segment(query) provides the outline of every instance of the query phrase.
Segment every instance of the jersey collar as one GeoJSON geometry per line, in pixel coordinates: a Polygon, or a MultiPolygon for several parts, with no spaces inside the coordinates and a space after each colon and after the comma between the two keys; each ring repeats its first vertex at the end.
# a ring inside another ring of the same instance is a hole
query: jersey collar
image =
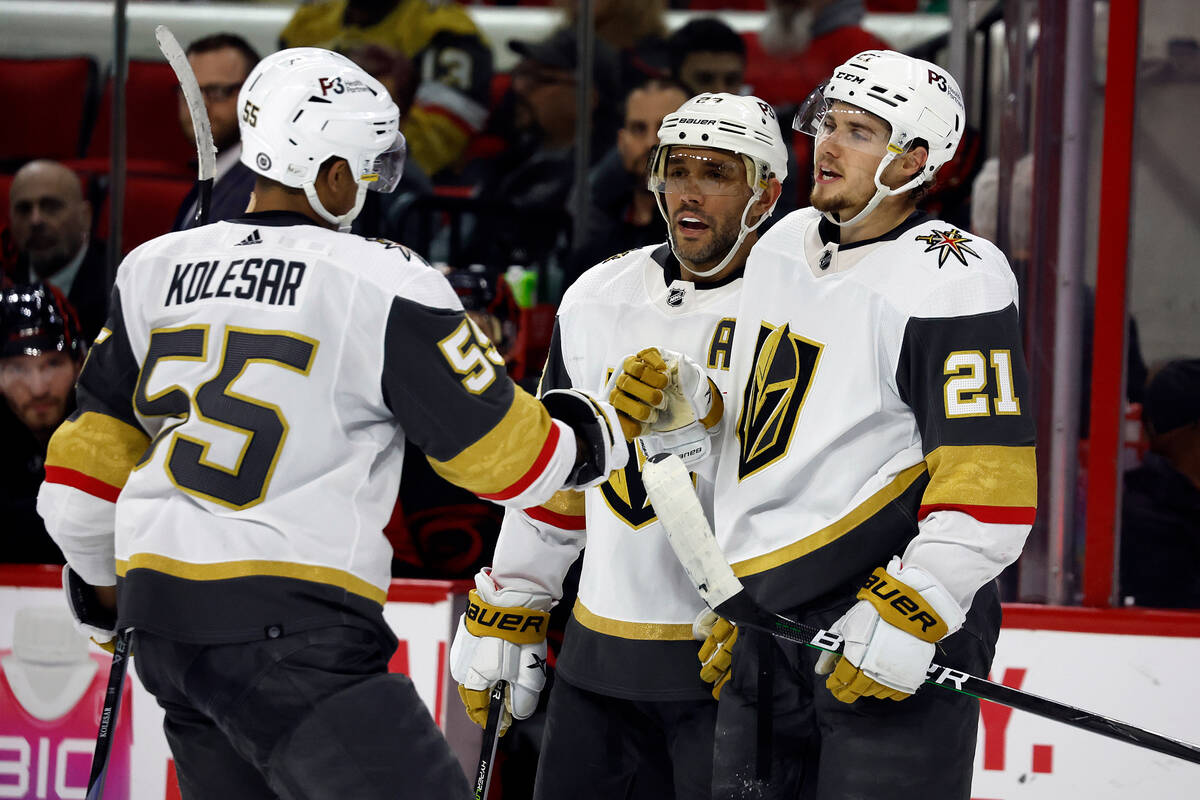
{"type": "MultiPolygon", "coordinates": [[[[685,280],[681,275],[680,264],[668,244],[664,243],[652,252],[651,257],[663,270],[664,284],[669,287],[673,282],[685,280]]],[[[716,281],[698,282],[693,282],[696,289],[701,290],[715,289],[729,284],[743,276],[744,266],[716,281]]]]}
{"type": "Polygon", "coordinates": [[[244,213],[241,217],[229,220],[230,223],[275,227],[288,227],[298,225],[310,225],[320,227],[312,218],[298,212],[282,210],[270,210],[268,211],[244,213]]]}
{"type": "Polygon", "coordinates": [[[926,211],[916,210],[898,225],[891,230],[879,236],[845,245],[840,245],[840,236],[841,228],[830,222],[822,216],[819,222],[818,231],[822,244],[838,243],[842,252],[874,243],[898,239],[904,232],[920,225],[933,218],[926,211]]]}

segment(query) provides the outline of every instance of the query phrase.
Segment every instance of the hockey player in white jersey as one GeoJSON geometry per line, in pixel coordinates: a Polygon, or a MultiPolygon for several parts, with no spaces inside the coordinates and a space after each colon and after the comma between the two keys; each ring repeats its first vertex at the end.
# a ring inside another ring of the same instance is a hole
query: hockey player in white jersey
{"type": "Polygon", "coordinates": [[[1017,316],[1017,284],[1005,258],[993,244],[916,210],[917,196],[956,150],[966,118],[955,79],[937,65],[889,51],[866,51],[850,59],[802,106],[794,127],[815,137],[812,207],[789,214],[762,237],[752,253],[742,290],[733,360],[733,387],[715,489],[714,529],[735,572],[761,606],[842,635],[847,643],[841,657],[775,641],[748,629],[733,648],[731,676],[720,697],[714,766],[714,798],[969,798],[979,702],[969,696],[919,690],[931,661],[986,676],[1001,622],[995,576],[1018,557],[1034,518],[1036,490],[1031,403],[1017,316]]]}
{"type": "Polygon", "coordinates": [[[615,410],[575,389],[536,400],[508,380],[496,349],[465,314],[445,278],[403,245],[344,234],[368,191],[394,189],[404,163],[398,111],[384,87],[340,54],[300,47],[268,56],[250,74],[239,96],[244,163],[258,174],[251,210],[242,218],[163,236],[134,249],[119,268],[110,315],[78,381],[78,411],[51,439],[38,509],[69,563],[64,579],[76,617],[102,637],[132,627],[138,674],[165,711],[165,728],[184,798],[455,798],[470,794],[463,772],[407,677],[386,674],[396,640],[383,619],[391,552],[382,532],[398,491],[405,436],[418,443],[440,475],[480,495],[518,508],[538,504],[563,488],[597,484],[628,458],[615,410]]]}
{"type": "MultiPolygon", "coordinates": [[[[735,312],[746,258],[779,197],[786,174],[786,152],[773,109],[757,98],[703,93],[663,119],[648,181],[668,226],[669,242],[619,254],[586,271],[567,291],[559,310],[541,390],[577,387],[597,392],[608,385],[630,437],[646,434],[630,451],[629,465],[604,485],[582,492],[564,492],[542,506],[506,512],[492,567],[480,574],[451,653],[452,670],[471,717],[481,724],[486,716],[487,688],[500,679],[510,681],[510,716],[523,719],[533,711],[545,677],[536,667],[546,656],[544,637],[504,637],[478,621],[513,612],[503,606],[535,606],[547,611],[562,595],[563,577],[586,543],[578,593],[556,667],[536,777],[536,798],[708,797],[716,706],[713,687],[702,680],[693,624],[704,608],[665,540],[641,480],[640,468],[648,454],[667,449],[697,463],[707,454],[728,392],[735,312]],[[675,419],[651,418],[666,388],[672,371],[684,409],[675,419]],[[643,379],[612,387],[610,377],[623,369],[643,379]]],[[[713,472],[701,469],[695,480],[705,502],[711,504],[713,472]]]]}

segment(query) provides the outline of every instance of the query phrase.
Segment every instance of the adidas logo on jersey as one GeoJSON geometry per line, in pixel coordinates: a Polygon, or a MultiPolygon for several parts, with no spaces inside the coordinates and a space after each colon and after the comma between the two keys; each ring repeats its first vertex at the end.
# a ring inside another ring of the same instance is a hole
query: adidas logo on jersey
{"type": "Polygon", "coordinates": [[[246,238],[236,244],[236,246],[259,244],[263,241],[258,229],[254,229],[246,238]]]}

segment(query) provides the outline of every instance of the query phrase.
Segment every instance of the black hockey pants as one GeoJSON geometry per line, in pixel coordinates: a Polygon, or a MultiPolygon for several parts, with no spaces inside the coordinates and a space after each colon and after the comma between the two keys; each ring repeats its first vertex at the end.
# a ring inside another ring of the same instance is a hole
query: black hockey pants
{"type": "MultiPolygon", "coordinates": [[[[837,701],[825,686],[825,677],[813,673],[819,650],[774,639],[767,644],[773,663],[768,739],[769,763],[760,763],[758,679],[762,633],[743,629],[733,653],[733,674],[720,697],[714,759],[713,800],[753,798],[765,800],[969,800],[979,713],[978,699],[927,685],[905,700],[862,698],[849,705],[837,701]]],[[[978,591],[963,629],[938,644],[935,663],[987,677],[1002,619],[998,594],[994,581],[978,591]]],[[[855,602],[851,593],[834,604],[808,608],[787,615],[809,625],[827,629],[855,602]]]]}

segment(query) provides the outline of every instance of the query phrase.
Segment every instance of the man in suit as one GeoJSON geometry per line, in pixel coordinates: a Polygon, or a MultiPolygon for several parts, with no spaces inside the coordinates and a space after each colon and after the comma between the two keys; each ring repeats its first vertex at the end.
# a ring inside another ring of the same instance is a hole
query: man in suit
{"type": "Polygon", "coordinates": [[[25,164],[14,176],[9,197],[10,231],[13,252],[3,258],[3,283],[25,284],[37,281],[47,281],[63,293],[77,311],[85,341],[92,342],[106,319],[109,288],[107,277],[106,243],[91,239],[93,213],[91,204],[85,199],[79,177],[69,168],[56,161],[40,159],[25,164]]]}
{"type": "MultiPolygon", "coordinates": [[[[237,99],[239,91],[246,78],[259,60],[258,54],[245,39],[235,34],[218,33],[193,41],[186,50],[188,60],[199,84],[205,103],[217,152],[209,222],[240,217],[246,209],[254,184],[254,173],[240,162],[241,142],[238,127],[237,99]]],[[[181,230],[195,226],[198,194],[195,187],[185,198],[177,214],[172,230],[181,230]]],[[[180,121],[184,135],[194,143],[195,135],[191,118],[186,104],[180,94],[178,106],[180,121]]]]}

